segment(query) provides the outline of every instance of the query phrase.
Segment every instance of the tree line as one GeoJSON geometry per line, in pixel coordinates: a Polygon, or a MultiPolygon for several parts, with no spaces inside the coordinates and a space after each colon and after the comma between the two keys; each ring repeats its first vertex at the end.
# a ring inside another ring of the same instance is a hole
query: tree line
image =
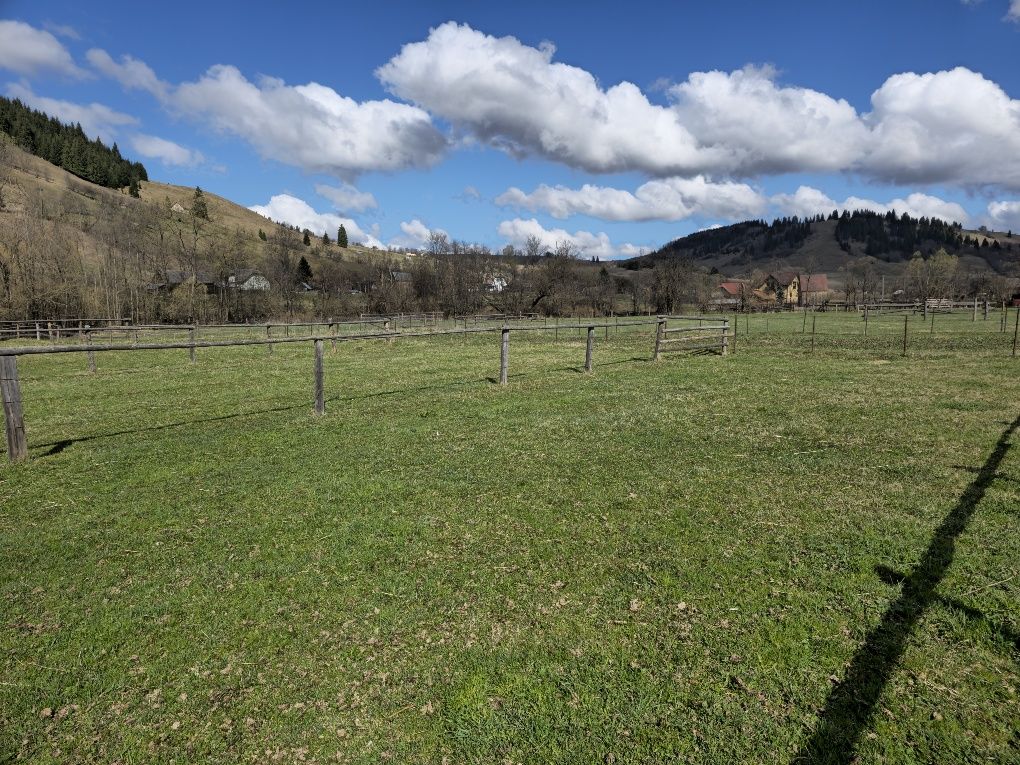
{"type": "Polygon", "coordinates": [[[132,162],[122,156],[116,143],[108,148],[99,137],[90,141],[80,124],[66,124],[42,112],[31,109],[19,100],[0,97],[0,131],[10,136],[17,146],[83,179],[108,188],[136,188],[139,182],[148,180],[147,171],[140,162],[132,162]]]}

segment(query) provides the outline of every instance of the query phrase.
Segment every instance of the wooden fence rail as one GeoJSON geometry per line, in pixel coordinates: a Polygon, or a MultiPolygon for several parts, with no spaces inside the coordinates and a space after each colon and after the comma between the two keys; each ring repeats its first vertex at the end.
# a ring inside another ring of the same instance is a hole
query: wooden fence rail
{"type": "MultiPolygon", "coordinates": [[[[82,344],[0,348],[0,390],[3,405],[8,457],[11,462],[27,460],[28,452],[17,363],[19,356],[27,356],[86,352],[90,372],[96,372],[96,353],[184,349],[189,351],[189,361],[194,362],[197,348],[267,346],[271,350],[275,344],[312,342],[314,351],[313,378],[313,412],[318,415],[325,413],[323,342],[329,339],[335,348],[337,342],[384,340],[391,341],[397,338],[423,338],[437,336],[500,333],[500,362],[499,385],[507,385],[509,374],[509,345],[511,332],[547,332],[550,328],[545,326],[489,327],[466,328],[420,332],[390,331],[345,335],[334,334],[337,322],[328,323],[331,334],[317,335],[219,340],[200,340],[195,325],[183,325],[190,332],[188,341],[121,344],[115,343],[93,343],[91,330],[84,332],[82,344]]],[[[585,329],[587,333],[584,372],[592,373],[595,329],[621,325],[604,323],[560,325],[562,329],[585,329]]],[[[656,357],[667,320],[671,318],[704,321],[705,317],[660,317],[656,319],[624,322],[623,326],[641,326],[656,325],[656,357]]],[[[722,349],[725,354],[725,332],[722,349]]],[[[702,329],[715,329],[711,326],[702,329]]]]}

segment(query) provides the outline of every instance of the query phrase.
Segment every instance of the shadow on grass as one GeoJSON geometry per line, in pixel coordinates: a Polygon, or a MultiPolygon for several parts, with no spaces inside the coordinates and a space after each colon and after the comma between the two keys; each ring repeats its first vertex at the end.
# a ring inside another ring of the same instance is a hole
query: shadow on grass
{"type": "MultiPolygon", "coordinates": [[[[908,574],[902,575],[880,566],[877,573],[885,582],[901,585],[901,593],[888,607],[879,625],[870,631],[864,643],[855,654],[843,680],[831,691],[814,732],[793,759],[794,763],[821,763],[848,764],[855,761],[855,749],[861,736],[870,723],[883,690],[904,653],[909,636],[928,607],[937,602],[944,602],[972,618],[988,621],[981,612],[954,600],[942,599],[936,590],[953,561],[956,540],[965,530],[989,486],[996,479],[997,471],[1011,445],[1010,440],[1020,426],[1019,415],[1002,433],[992,452],[975,477],[937,529],[920,560],[908,574]]],[[[991,625],[1016,647],[1020,646],[1016,633],[991,625]]]]}
{"type": "MultiPolygon", "coordinates": [[[[154,432],[175,428],[247,417],[311,408],[311,402],[242,412],[218,416],[192,419],[157,425],[65,439],[38,445],[37,449],[48,449],[38,454],[38,459],[58,455],[74,444],[141,433],[154,432]]],[[[351,396],[333,396],[325,398],[325,402],[349,402],[436,390],[452,389],[485,383],[499,384],[498,378],[493,377],[387,390],[351,396]]],[[[638,361],[648,361],[641,358],[633,358],[610,362],[606,362],[601,366],[610,366],[638,361]]],[[[551,371],[572,371],[583,372],[583,368],[567,367],[551,371]]],[[[529,374],[523,373],[509,374],[510,379],[526,378],[529,374]]]]}

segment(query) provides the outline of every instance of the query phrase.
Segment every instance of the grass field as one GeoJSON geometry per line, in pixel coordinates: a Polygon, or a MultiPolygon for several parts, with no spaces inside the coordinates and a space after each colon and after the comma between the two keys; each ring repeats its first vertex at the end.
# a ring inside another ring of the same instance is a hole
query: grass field
{"type": "Polygon", "coordinates": [[[936,317],[936,335],[914,318],[908,357],[901,356],[903,316],[874,320],[865,339],[858,316],[819,315],[814,352],[800,316],[753,317],[739,328],[736,356],[671,357],[652,364],[649,334],[622,332],[596,342],[595,375],[582,375],[584,337],[513,335],[509,387],[497,387],[498,335],[348,343],[326,357],[327,415],[312,417],[310,345],[201,350],[193,366],[184,351],[99,354],[99,373],[90,376],[80,355],[24,357],[19,363],[32,460],[0,471],[0,760],[77,763],[316,762],[472,763],[851,762],[930,763],[1020,761],[1020,456],[1016,451],[1020,361],[1009,356],[1012,337],[968,316],[936,317]]]}

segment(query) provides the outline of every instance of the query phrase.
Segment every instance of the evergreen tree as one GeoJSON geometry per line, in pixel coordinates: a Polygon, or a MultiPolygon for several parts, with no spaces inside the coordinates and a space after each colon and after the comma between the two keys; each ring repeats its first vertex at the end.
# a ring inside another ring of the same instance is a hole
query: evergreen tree
{"type": "Polygon", "coordinates": [[[346,230],[342,223],[339,227],[337,235],[337,241],[338,245],[342,248],[348,248],[348,238],[346,230]]]}
{"type": "Polygon", "coordinates": [[[79,124],[65,124],[41,112],[31,109],[19,100],[0,97],[0,131],[10,135],[19,147],[81,178],[100,185],[120,189],[130,186],[132,181],[148,180],[145,168],[139,163],[131,163],[122,156],[118,146],[106,147],[100,139],[89,140],[79,124]]]}
{"type": "Polygon", "coordinates": [[[267,241],[267,237],[264,231],[260,228],[258,231],[258,235],[261,240],[263,241],[267,241]]]}
{"type": "Polygon", "coordinates": [[[322,238],[322,242],[323,244],[328,246],[331,242],[326,231],[323,235],[322,238]]]}
{"type": "Polygon", "coordinates": [[[300,257],[297,269],[297,277],[299,281],[307,283],[311,281],[312,277],[312,271],[310,265],[304,255],[300,257]]]}
{"type": "Polygon", "coordinates": [[[310,233],[308,229],[305,229],[303,233],[303,243],[305,246],[309,246],[311,242],[310,239],[310,233]]]}
{"type": "Polygon", "coordinates": [[[136,179],[132,178],[129,187],[129,194],[131,197],[138,198],[140,197],[139,190],[139,185],[136,179]]]}
{"type": "Polygon", "coordinates": [[[202,191],[200,187],[196,186],[193,198],[191,210],[192,214],[197,218],[209,220],[209,215],[207,205],[202,191]]]}

